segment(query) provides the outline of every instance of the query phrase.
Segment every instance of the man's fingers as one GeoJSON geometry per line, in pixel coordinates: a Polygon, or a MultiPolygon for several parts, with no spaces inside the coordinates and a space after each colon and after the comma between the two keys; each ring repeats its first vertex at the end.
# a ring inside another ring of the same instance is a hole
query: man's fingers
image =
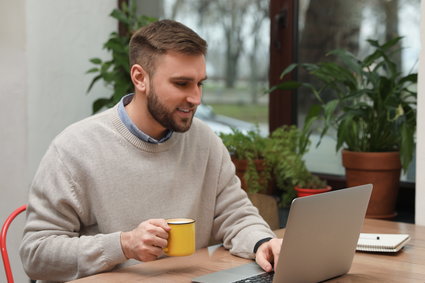
{"type": "Polygon", "coordinates": [[[128,232],[123,232],[121,235],[121,243],[124,253],[127,258],[133,258],[144,261],[151,261],[156,259],[163,254],[163,249],[168,245],[168,233],[170,228],[165,219],[150,219],[139,224],[139,226],[133,230],[128,232]]]}
{"type": "Polygon", "coordinates": [[[259,249],[257,252],[256,259],[257,264],[264,270],[267,272],[268,272],[272,271],[272,267],[271,263],[273,259],[273,257],[271,252],[268,248],[264,248],[268,246],[268,243],[264,243],[259,249]]]}
{"type": "Polygon", "coordinates": [[[160,256],[164,253],[163,252],[162,248],[152,246],[148,248],[142,253],[142,255],[140,259],[145,262],[147,261],[151,261],[155,260],[160,256]]]}
{"type": "Polygon", "coordinates": [[[150,235],[156,236],[164,239],[168,239],[168,233],[170,229],[171,229],[167,223],[164,219],[151,219],[149,220],[141,223],[138,228],[141,231],[150,235]]]}
{"type": "Polygon", "coordinates": [[[259,266],[265,271],[268,272],[272,271],[272,266],[268,260],[262,255],[258,255],[256,258],[256,261],[259,266]]]}
{"type": "Polygon", "coordinates": [[[276,269],[282,242],[282,239],[278,239],[274,238],[276,239],[272,239],[268,242],[263,243],[257,250],[256,259],[257,264],[264,270],[267,272],[269,272],[273,270],[273,268],[276,269]]]}
{"type": "MultiPolygon", "coordinates": [[[[155,247],[157,247],[161,249],[166,247],[168,244],[168,243],[167,239],[165,239],[159,236],[155,236],[149,243],[151,245],[155,247]]],[[[167,237],[168,239],[168,236],[167,237]]]]}
{"type": "Polygon", "coordinates": [[[168,224],[165,219],[150,219],[148,222],[153,225],[156,226],[160,227],[167,231],[168,232],[171,228],[168,224]]]}

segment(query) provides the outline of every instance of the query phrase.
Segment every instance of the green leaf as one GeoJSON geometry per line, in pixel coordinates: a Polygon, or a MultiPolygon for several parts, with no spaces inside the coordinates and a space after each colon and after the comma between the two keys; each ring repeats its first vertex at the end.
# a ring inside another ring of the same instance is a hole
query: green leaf
{"type": "Polygon", "coordinates": [[[109,105],[110,99],[106,98],[100,98],[96,100],[95,100],[93,104],[93,113],[97,113],[99,111],[103,108],[109,105]]]}
{"type": "Polygon", "coordinates": [[[280,79],[284,78],[284,77],[295,69],[298,65],[299,64],[293,64],[289,65],[282,73],[281,72],[280,79]]]}
{"type": "Polygon", "coordinates": [[[102,60],[99,58],[91,58],[89,61],[92,63],[97,65],[102,64],[102,60]]]}
{"type": "Polygon", "coordinates": [[[115,9],[111,12],[110,16],[114,18],[123,23],[128,24],[130,23],[129,19],[126,14],[122,11],[117,9],[115,9]]]}
{"type": "Polygon", "coordinates": [[[129,69],[129,60],[128,56],[124,55],[125,56],[116,54],[115,62],[118,68],[119,67],[120,67],[124,69],[129,69]]]}
{"type": "Polygon", "coordinates": [[[394,46],[404,37],[400,36],[397,36],[399,37],[394,37],[394,38],[389,40],[381,46],[378,44],[377,48],[378,47],[380,47],[384,50],[386,51],[387,50],[394,46]]]}
{"type": "Polygon", "coordinates": [[[403,84],[407,82],[416,83],[417,83],[417,80],[418,76],[415,72],[415,74],[410,74],[406,76],[401,78],[399,82],[401,84],[403,84]]]}
{"type": "Polygon", "coordinates": [[[360,66],[360,61],[350,52],[346,50],[340,49],[336,49],[330,52],[326,55],[335,55],[340,59],[341,59],[344,64],[351,70],[356,73],[360,73],[362,68],[361,64],[360,66]]]}
{"type": "Polygon", "coordinates": [[[270,93],[274,91],[279,89],[280,90],[292,90],[296,89],[302,85],[301,83],[293,81],[285,81],[267,90],[268,93],[270,93]]]}
{"type": "Polygon", "coordinates": [[[401,140],[400,155],[403,171],[406,172],[410,163],[412,159],[415,147],[414,137],[415,129],[416,128],[409,127],[409,125],[405,123],[401,125],[401,135],[402,139],[401,140]]]}
{"type": "Polygon", "coordinates": [[[95,68],[92,68],[85,72],[88,73],[94,73],[99,71],[99,68],[93,67],[95,68]]]}
{"type": "Polygon", "coordinates": [[[124,44],[118,40],[114,38],[109,39],[104,45],[104,47],[108,50],[109,50],[113,52],[122,52],[122,50],[124,50],[127,45],[128,44],[124,44]]]}
{"type": "Polygon", "coordinates": [[[94,78],[92,80],[86,92],[86,93],[90,92],[90,91],[94,85],[98,80],[102,78],[102,77],[103,76],[99,75],[94,78]]]}

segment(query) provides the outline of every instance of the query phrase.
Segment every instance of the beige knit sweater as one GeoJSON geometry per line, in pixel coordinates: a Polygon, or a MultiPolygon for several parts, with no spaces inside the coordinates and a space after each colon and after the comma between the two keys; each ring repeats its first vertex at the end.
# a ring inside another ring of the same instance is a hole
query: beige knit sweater
{"type": "Polygon", "coordinates": [[[148,144],[131,134],[118,117],[117,106],[102,113],[73,124],[55,138],[42,160],[30,189],[26,225],[20,253],[24,267],[30,278],[54,281],[66,281],[113,269],[126,262],[120,243],[120,232],[134,229],[139,223],[152,218],[188,217],[196,220],[196,245],[198,249],[208,246],[210,239],[221,241],[233,254],[243,257],[253,257],[252,251],[256,241],[266,237],[275,237],[241,188],[227,150],[219,139],[205,124],[195,118],[191,129],[185,133],[174,133],[168,141],[160,144],[148,144]]]}

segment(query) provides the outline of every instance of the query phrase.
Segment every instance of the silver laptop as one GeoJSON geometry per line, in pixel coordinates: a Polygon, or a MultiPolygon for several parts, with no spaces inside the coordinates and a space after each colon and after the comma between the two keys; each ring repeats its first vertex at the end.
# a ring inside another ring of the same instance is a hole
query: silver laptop
{"type": "MultiPolygon", "coordinates": [[[[294,199],[291,206],[286,227],[278,263],[271,282],[276,283],[317,282],[336,277],[347,273],[351,266],[355,252],[356,246],[372,190],[372,184],[360,186],[294,199]]],[[[236,282],[260,274],[267,275],[254,261],[235,268],[228,269],[198,277],[191,280],[195,282],[214,283],[236,282]]]]}

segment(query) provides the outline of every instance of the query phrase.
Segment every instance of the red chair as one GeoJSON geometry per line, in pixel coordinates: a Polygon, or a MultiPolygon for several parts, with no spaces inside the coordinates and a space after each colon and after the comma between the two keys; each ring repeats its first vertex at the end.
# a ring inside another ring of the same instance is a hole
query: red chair
{"type": "Polygon", "coordinates": [[[7,280],[8,283],[13,283],[14,281],[9,259],[7,251],[6,242],[6,238],[9,227],[12,222],[15,218],[17,216],[21,213],[26,210],[27,206],[28,205],[23,205],[11,213],[4,223],[1,230],[0,243],[1,253],[4,265],[5,272],[7,280]]]}

